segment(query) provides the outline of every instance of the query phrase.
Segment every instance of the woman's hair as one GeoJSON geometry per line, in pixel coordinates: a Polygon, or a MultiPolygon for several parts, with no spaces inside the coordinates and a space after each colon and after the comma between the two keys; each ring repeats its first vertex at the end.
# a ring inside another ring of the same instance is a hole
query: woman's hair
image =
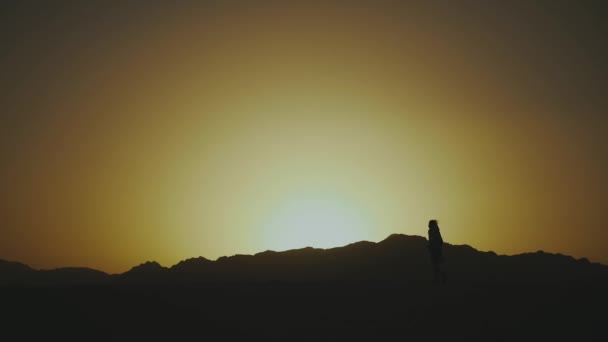
{"type": "Polygon", "coordinates": [[[434,219],[432,220],[430,220],[428,224],[429,228],[432,227],[438,227],[438,221],[434,219]]]}

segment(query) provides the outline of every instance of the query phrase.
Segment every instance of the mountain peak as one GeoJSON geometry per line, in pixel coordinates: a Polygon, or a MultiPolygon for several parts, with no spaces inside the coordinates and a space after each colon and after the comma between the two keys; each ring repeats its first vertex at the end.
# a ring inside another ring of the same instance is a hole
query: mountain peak
{"type": "Polygon", "coordinates": [[[383,244],[387,244],[410,243],[425,243],[426,245],[427,239],[421,236],[414,235],[396,234],[392,234],[383,240],[378,243],[383,244]]]}
{"type": "Polygon", "coordinates": [[[0,259],[0,272],[22,272],[33,271],[33,269],[27,265],[26,265],[22,263],[4,260],[0,259]]]}
{"type": "Polygon", "coordinates": [[[159,271],[166,270],[166,268],[160,265],[158,262],[154,261],[147,261],[143,263],[130,269],[127,273],[142,273],[155,272],[159,271]]]}
{"type": "Polygon", "coordinates": [[[169,268],[172,270],[179,271],[195,271],[200,269],[211,264],[213,262],[205,257],[199,256],[200,257],[189,258],[181,261],[169,268]]]}

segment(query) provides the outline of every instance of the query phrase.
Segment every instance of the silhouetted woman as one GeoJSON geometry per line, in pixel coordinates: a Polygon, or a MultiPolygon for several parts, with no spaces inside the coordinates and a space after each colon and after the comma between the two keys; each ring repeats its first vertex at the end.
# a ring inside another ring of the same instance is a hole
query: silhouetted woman
{"type": "Polygon", "coordinates": [[[443,240],[439,228],[437,220],[430,220],[428,224],[429,229],[428,232],[428,246],[434,271],[436,281],[446,282],[446,277],[445,272],[441,269],[441,265],[443,261],[443,252],[442,254],[443,240]]]}

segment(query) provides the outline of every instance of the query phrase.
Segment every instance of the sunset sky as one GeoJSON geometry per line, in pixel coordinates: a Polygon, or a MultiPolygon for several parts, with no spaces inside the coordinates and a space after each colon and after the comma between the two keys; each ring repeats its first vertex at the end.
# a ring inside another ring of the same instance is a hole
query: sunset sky
{"type": "Polygon", "coordinates": [[[362,240],[379,241],[394,233],[426,236],[428,219],[438,219],[445,241],[506,254],[545,250],[608,263],[608,64],[608,12],[600,1],[301,1],[2,1],[0,13],[0,259],[20,261],[38,268],[84,266],[117,273],[150,259],[169,266],[183,259],[200,255],[214,260],[218,256],[311,246],[326,248],[362,240]]]}

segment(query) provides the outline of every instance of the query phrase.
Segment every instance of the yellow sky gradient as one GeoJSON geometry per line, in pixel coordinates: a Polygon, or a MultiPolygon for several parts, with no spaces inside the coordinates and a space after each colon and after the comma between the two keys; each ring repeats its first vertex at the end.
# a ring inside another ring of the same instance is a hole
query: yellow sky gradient
{"type": "Polygon", "coordinates": [[[143,6],[101,4],[62,8],[15,7],[3,15],[14,19],[7,51],[2,57],[3,85],[11,85],[2,96],[2,232],[0,258],[23,261],[35,267],[86,266],[119,273],[140,262],[155,259],[166,266],[197,255],[211,257],[308,246],[331,247],[361,240],[379,241],[392,233],[426,235],[426,221],[438,218],[445,241],[503,253],[548,250],[608,263],[605,202],[607,161],[605,103],[598,89],[601,74],[593,59],[605,53],[598,41],[562,27],[563,20],[588,20],[586,8],[567,9],[488,5],[471,6],[380,4],[285,4],[269,3],[191,4],[184,3],[143,6]]]}

